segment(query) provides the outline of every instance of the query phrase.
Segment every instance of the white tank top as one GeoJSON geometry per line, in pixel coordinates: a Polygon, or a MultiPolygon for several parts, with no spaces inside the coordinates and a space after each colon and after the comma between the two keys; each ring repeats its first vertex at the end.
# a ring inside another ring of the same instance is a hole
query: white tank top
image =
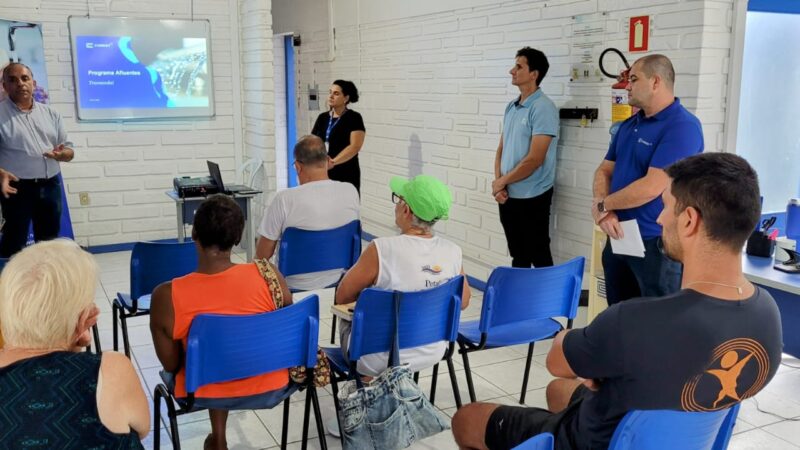
{"type": "MultiPolygon", "coordinates": [[[[373,239],[376,246],[379,260],[379,272],[375,287],[386,290],[417,291],[432,288],[460,274],[462,267],[462,250],[454,243],[436,236],[429,238],[405,235],[373,239]]],[[[399,351],[401,364],[409,364],[412,372],[428,368],[440,361],[447,347],[447,341],[439,342],[399,351]]],[[[364,375],[377,376],[387,368],[388,352],[364,355],[358,362],[358,371],[364,375]]]]}

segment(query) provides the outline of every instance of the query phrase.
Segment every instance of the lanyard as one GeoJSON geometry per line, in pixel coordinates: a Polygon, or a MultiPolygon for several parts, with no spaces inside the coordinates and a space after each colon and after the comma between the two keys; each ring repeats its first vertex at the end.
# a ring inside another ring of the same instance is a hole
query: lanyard
{"type": "Polygon", "coordinates": [[[325,142],[330,142],[330,136],[333,129],[338,123],[341,119],[341,118],[347,110],[345,109],[341,116],[339,116],[334,122],[333,116],[333,112],[330,113],[328,126],[326,131],[325,142]]]}

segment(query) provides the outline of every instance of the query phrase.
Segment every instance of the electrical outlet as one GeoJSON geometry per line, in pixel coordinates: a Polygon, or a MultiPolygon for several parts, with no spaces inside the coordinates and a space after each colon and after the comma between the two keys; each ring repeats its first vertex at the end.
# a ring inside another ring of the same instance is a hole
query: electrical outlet
{"type": "Polygon", "coordinates": [[[79,195],[80,205],[83,206],[87,206],[90,204],[90,200],[89,193],[87,192],[80,192],[79,195]]]}

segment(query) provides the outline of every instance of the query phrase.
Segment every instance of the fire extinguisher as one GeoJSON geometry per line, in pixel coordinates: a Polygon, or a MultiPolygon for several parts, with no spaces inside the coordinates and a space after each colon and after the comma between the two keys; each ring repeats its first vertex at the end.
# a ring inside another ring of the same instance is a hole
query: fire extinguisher
{"type": "Polygon", "coordinates": [[[629,76],[630,66],[628,62],[621,51],[615,48],[607,48],[601,54],[599,58],[599,66],[602,73],[608,77],[618,81],[611,86],[611,109],[612,125],[610,130],[610,134],[615,134],[619,124],[636,113],[640,109],[629,104],[628,92],[627,89],[630,83],[629,76]],[[605,55],[610,52],[616,53],[620,57],[626,68],[621,71],[619,75],[613,75],[606,71],[603,65],[603,60],[605,55]]]}

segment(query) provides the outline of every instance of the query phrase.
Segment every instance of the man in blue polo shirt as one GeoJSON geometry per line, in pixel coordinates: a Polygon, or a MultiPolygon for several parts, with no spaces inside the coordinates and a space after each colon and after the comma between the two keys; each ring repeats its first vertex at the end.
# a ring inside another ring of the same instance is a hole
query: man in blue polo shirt
{"type": "Polygon", "coordinates": [[[668,177],[663,169],[676,161],[702,152],[704,147],[702,129],[699,120],[681,105],[673,90],[675,74],[671,61],[665,55],[653,54],[637,60],[630,69],[629,103],[642,110],[622,123],[612,138],[607,155],[596,171],[593,187],[592,217],[609,238],[602,255],[607,300],[609,305],[638,296],[663,296],[680,290],[681,264],[666,257],[660,249],[661,226],[656,221],[664,206],[660,196],[668,184],[668,177]],[[645,258],[613,254],[609,240],[624,237],[619,221],[636,220],[645,246],[645,258]]]}
{"type": "Polygon", "coordinates": [[[507,105],[504,116],[503,131],[496,154],[495,165],[495,179],[492,183],[492,194],[499,205],[499,217],[505,233],[513,267],[523,268],[552,266],[553,262],[550,250],[549,220],[555,176],[556,154],[559,132],[559,119],[557,106],[538,88],[550,68],[546,56],[540,51],[526,46],[517,52],[515,63],[510,72],[513,84],[519,88],[520,96],[507,105]]]}

